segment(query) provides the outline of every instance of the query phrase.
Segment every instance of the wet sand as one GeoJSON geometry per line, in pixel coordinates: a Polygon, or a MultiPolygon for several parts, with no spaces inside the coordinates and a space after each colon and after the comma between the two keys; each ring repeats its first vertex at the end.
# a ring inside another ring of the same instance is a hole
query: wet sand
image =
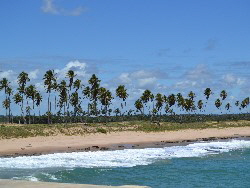
{"type": "Polygon", "coordinates": [[[56,183],[44,182],[34,182],[19,180],[8,180],[0,179],[0,187],[3,188],[110,188],[114,187],[127,188],[146,188],[146,186],[135,186],[131,185],[119,186],[107,186],[95,185],[77,184],[56,183]]]}
{"type": "Polygon", "coordinates": [[[197,141],[205,141],[222,139],[241,138],[241,137],[246,138],[250,136],[250,127],[238,127],[236,128],[228,128],[220,129],[214,128],[198,130],[194,130],[192,129],[176,131],[160,132],[151,132],[151,133],[127,131],[123,132],[116,132],[105,134],[97,133],[99,134],[90,134],[83,136],[65,136],[63,135],[59,136],[37,137],[22,138],[12,139],[0,139],[0,157],[11,157],[27,155],[37,155],[53,153],[64,152],[96,151],[101,150],[108,150],[125,149],[136,148],[159,147],[186,144],[197,141]]]}

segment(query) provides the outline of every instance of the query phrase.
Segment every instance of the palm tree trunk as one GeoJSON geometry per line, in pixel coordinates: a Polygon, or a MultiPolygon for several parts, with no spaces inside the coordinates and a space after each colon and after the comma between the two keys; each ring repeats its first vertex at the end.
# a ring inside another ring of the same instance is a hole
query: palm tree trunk
{"type": "Polygon", "coordinates": [[[48,124],[50,124],[50,93],[49,91],[48,104],[48,124]]]}

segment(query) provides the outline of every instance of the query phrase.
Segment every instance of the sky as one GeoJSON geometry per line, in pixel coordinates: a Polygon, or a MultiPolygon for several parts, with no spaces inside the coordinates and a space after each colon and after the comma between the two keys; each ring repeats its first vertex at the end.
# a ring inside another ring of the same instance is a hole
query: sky
{"type": "MultiPolygon", "coordinates": [[[[249,96],[250,88],[249,80],[250,74],[250,21],[250,1],[242,0],[191,0],[187,1],[179,0],[75,0],[2,0],[0,4],[0,79],[6,77],[10,80],[13,87],[17,87],[16,79],[21,70],[29,73],[32,82],[43,92],[42,78],[46,70],[55,69],[60,79],[65,79],[65,73],[70,69],[75,70],[79,78],[86,82],[94,72],[102,81],[102,85],[113,91],[120,84],[124,84],[128,89],[131,103],[140,96],[145,89],[149,89],[155,93],[160,92],[167,95],[180,92],[186,95],[191,90],[197,93],[197,97],[204,99],[203,92],[205,88],[210,87],[214,93],[212,100],[219,97],[219,93],[223,88],[228,91],[228,101],[233,102],[249,96]]],[[[4,114],[4,109],[0,109],[0,114],[4,114]]],[[[4,97],[2,92],[0,99],[4,97]]]]}

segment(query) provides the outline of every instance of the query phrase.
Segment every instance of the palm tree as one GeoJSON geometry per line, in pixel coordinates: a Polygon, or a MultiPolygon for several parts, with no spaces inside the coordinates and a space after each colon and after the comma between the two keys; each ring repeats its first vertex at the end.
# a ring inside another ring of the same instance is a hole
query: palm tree
{"type": "Polygon", "coordinates": [[[184,107],[187,112],[189,112],[195,110],[194,100],[191,98],[187,98],[189,99],[185,99],[184,102],[184,107]]]}
{"type": "Polygon", "coordinates": [[[28,74],[29,73],[27,73],[23,71],[23,72],[20,73],[18,77],[18,81],[19,89],[18,87],[19,92],[22,97],[21,107],[22,115],[24,122],[25,125],[26,123],[26,119],[24,115],[24,108],[23,110],[24,103],[25,87],[28,81],[29,82],[30,80],[28,74]]]}
{"type": "Polygon", "coordinates": [[[143,104],[141,100],[142,99],[137,99],[139,100],[136,100],[134,104],[137,110],[138,110],[142,113],[140,114],[143,114],[142,108],[143,110],[143,104]]]}
{"type": "Polygon", "coordinates": [[[222,90],[220,94],[220,97],[223,99],[221,100],[225,100],[227,96],[227,92],[224,90],[222,90]]]}
{"type": "Polygon", "coordinates": [[[48,124],[52,123],[51,122],[50,120],[51,110],[51,106],[50,97],[52,90],[56,90],[57,88],[56,78],[56,74],[55,74],[54,70],[48,70],[44,75],[43,79],[44,81],[44,87],[46,88],[46,92],[49,93],[48,100],[48,113],[47,111],[48,117],[48,124]]]}
{"type": "Polygon", "coordinates": [[[2,78],[4,79],[0,80],[0,90],[4,90],[5,95],[7,91],[7,87],[8,88],[10,83],[7,78],[2,78]]]}
{"type": "Polygon", "coordinates": [[[177,105],[178,107],[182,107],[182,111],[184,107],[184,102],[185,102],[184,98],[181,93],[179,93],[175,96],[178,96],[176,97],[177,105]]]}
{"type": "MultiPolygon", "coordinates": [[[[16,93],[13,98],[15,103],[16,104],[20,106],[22,112],[22,107],[23,97],[20,93],[16,93]]],[[[19,120],[19,125],[20,123],[20,118],[19,120]]]]}
{"type": "Polygon", "coordinates": [[[81,82],[81,80],[77,79],[76,79],[73,84],[73,88],[77,89],[76,90],[76,92],[82,87],[81,82]]]}
{"type": "MultiPolygon", "coordinates": [[[[144,103],[147,108],[147,104],[151,99],[153,94],[152,94],[150,90],[148,90],[148,89],[144,91],[141,97],[142,102],[144,103]]],[[[150,113],[150,107],[149,105],[148,110],[150,113]]]]}
{"type": "Polygon", "coordinates": [[[220,100],[221,99],[217,99],[215,102],[216,109],[217,107],[219,109],[221,107],[222,103],[220,100]]]}
{"type": "Polygon", "coordinates": [[[78,95],[78,92],[76,91],[72,93],[70,97],[70,103],[74,108],[74,117],[76,117],[77,112],[78,114],[79,109],[80,99],[78,95]]]}
{"type": "Polygon", "coordinates": [[[95,116],[97,116],[98,109],[97,108],[97,103],[99,91],[100,84],[101,80],[98,79],[94,73],[89,80],[88,83],[89,83],[91,87],[90,88],[90,100],[93,101],[92,105],[92,109],[94,113],[95,116]]]}
{"type": "MultiPolygon", "coordinates": [[[[75,74],[73,70],[69,70],[66,74],[66,77],[69,78],[69,83],[68,98],[70,102],[71,93],[70,95],[71,92],[71,89],[74,83],[74,78],[78,75],[75,74]]],[[[67,114],[70,115],[69,111],[69,107],[70,103],[69,101],[67,108],[67,114]]]]}
{"type": "MultiPolygon", "coordinates": [[[[128,96],[127,90],[124,85],[119,85],[116,90],[116,96],[120,98],[124,102],[124,106],[123,104],[121,101],[121,107],[123,110],[123,107],[126,106],[126,101],[125,101],[129,95],[128,96]]],[[[120,115],[125,113],[123,112],[124,113],[120,113],[120,115]]]]}
{"type": "Polygon", "coordinates": [[[64,123],[65,121],[66,109],[66,105],[68,101],[67,89],[67,85],[65,80],[62,80],[58,87],[59,93],[59,98],[60,96],[59,103],[60,111],[58,112],[61,112],[61,109],[64,108],[64,123]]]}
{"type": "Polygon", "coordinates": [[[203,101],[201,100],[199,100],[197,104],[198,110],[199,108],[200,112],[203,107],[203,101]]]}
{"type": "Polygon", "coordinates": [[[205,94],[207,101],[212,93],[211,89],[210,88],[206,88],[204,92],[204,96],[205,94]]]}
{"type": "Polygon", "coordinates": [[[230,103],[228,103],[225,105],[225,109],[228,111],[231,107],[230,103]]]}
{"type": "Polygon", "coordinates": [[[195,96],[196,96],[194,92],[193,91],[189,91],[191,92],[188,94],[188,97],[192,100],[194,100],[195,96]]]}
{"type": "MultiPolygon", "coordinates": [[[[4,90],[4,92],[6,96],[4,102],[3,100],[3,105],[4,107],[8,107],[9,109],[10,105],[10,98],[8,101],[8,95],[7,90],[9,87],[10,82],[6,79],[8,78],[2,78],[4,79],[0,80],[0,91],[3,90],[4,90]]],[[[6,110],[6,119],[7,117],[7,108],[6,110]]],[[[10,115],[9,117],[9,122],[10,120],[10,115]]]]}
{"type": "MultiPolygon", "coordinates": [[[[6,118],[7,118],[7,112],[10,107],[10,104],[11,102],[9,98],[7,99],[5,99],[2,104],[3,108],[5,108],[6,112],[6,118]]],[[[7,123],[7,119],[6,119],[6,123],[7,123]]]]}
{"type": "MultiPolygon", "coordinates": [[[[34,109],[36,96],[37,91],[35,86],[33,85],[28,86],[25,90],[26,98],[30,98],[32,101],[32,107],[34,114],[33,118],[33,122],[34,124],[35,113],[34,109]]],[[[30,123],[30,116],[29,118],[29,125],[30,123]]]]}
{"type": "Polygon", "coordinates": [[[241,106],[243,109],[249,105],[249,97],[245,98],[241,103],[241,106]]]}
{"type": "Polygon", "coordinates": [[[161,111],[163,104],[164,101],[163,98],[162,94],[158,93],[155,98],[156,102],[156,108],[159,113],[160,111],[160,115],[161,115],[161,111]]]}
{"type": "MultiPolygon", "coordinates": [[[[12,88],[8,87],[7,86],[6,92],[8,96],[9,106],[8,110],[9,108],[9,117],[8,120],[9,118],[8,122],[10,123],[11,119],[11,96],[13,93],[12,88]]],[[[12,122],[13,124],[13,121],[12,122]]]]}
{"type": "MultiPolygon", "coordinates": [[[[222,90],[220,94],[220,96],[223,102],[227,97],[227,92],[224,90],[222,90]]],[[[222,112],[221,111],[221,113],[222,113],[222,112]]]]}
{"type": "Polygon", "coordinates": [[[37,91],[35,95],[36,106],[39,107],[39,120],[41,115],[40,114],[40,107],[42,100],[42,95],[37,91]]]}
{"type": "Polygon", "coordinates": [[[169,95],[167,99],[169,100],[167,100],[170,108],[172,106],[175,105],[176,99],[174,94],[170,94],[172,95],[169,95]]]}
{"type": "MultiPolygon", "coordinates": [[[[86,86],[83,90],[82,92],[83,94],[87,99],[92,100],[90,99],[91,95],[91,90],[89,86],[86,86]]],[[[88,103],[88,108],[87,113],[89,117],[90,114],[90,103],[88,103]]]]}
{"type": "Polygon", "coordinates": [[[112,98],[113,99],[112,95],[110,91],[105,89],[106,88],[101,87],[103,88],[100,88],[99,101],[100,99],[101,104],[105,107],[104,111],[105,113],[106,119],[107,121],[107,114],[109,105],[110,106],[112,98]]]}
{"type": "Polygon", "coordinates": [[[78,76],[75,74],[73,70],[69,70],[66,74],[66,77],[69,78],[69,87],[71,91],[71,88],[74,82],[74,77],[78,76]]]}

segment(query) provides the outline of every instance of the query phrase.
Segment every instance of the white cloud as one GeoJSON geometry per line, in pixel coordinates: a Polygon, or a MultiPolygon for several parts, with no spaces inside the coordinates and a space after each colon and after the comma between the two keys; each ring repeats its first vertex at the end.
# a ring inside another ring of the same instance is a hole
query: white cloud
{"type": "Polygon", "coordinates": [[[184,80],[186,81],[181,81],[176,83],[174,86],[176,89],[185,89],[189,88],[194,87],[198,84],[197,83],[196,81],[184,80]]]}
{"type": "Polygon", "coordinates": [[[61,69],[57,69],[56,68],[55,73],[57,73],[57,77],[60,79],[64,79],[66,77],[66,73],[70,70],[73,70],[78,77],[84,78],[88,78],[90,76],[87,72],[87,67],[88,67],[86,63],[85,62],[81,62],[77,60],[73,61],[71,61],[67,64],[66,65],[63,69],[59,70],[61,69]]]}
{"type": "Polygon", "coordinates": [[[132,81],[131,77],[130,79],[130,74],[128,73],[122,73],[118,78],[122,84],[130,84],[132,81]]]}
{"type": "Polygon", "coordinates": [[[194,69],[187,72],[186,73],[184,76],[188,79],[191,80],[200,80],[202,82],[207,82],[208,79],[211,79],[212,75],[211,76],[211,72],[206,65],[202,64],[198,64],[200,65],[197,65],[194,69]]]}
{"type": "Polygon", "coordinates": [[[55,14],[59,14],[59,12],[57,8],[56,6],[55,8],[54,1],[55,0],[43,0],[44,3],[41,9],[42,9],[43,12],[48,13],[55,14]]]}
{"type": "Polygon", "coordinates": [[[211,86],[213,76],[211,72],[208,68],[208,67],[203,64],[199,64],[201,65],[198,65],[193,69],[190,70],[185,73],[180,77],[180,81],[176,82],[173,86],[173,88],[179,91],[179,90],[190,89],[196,89],[200,88],[201,89],[205,87],[209,87],[210,84],[211,86]]]}
{"type": "Polygon", "coordinates": [[[117,81],[122,84],[125,84],[131,86],[129,87],[134,87],[138,89],[152,89],[160,87],[161,85],[157,83],[158,81],[158,80],[167,78],[167,74],[164,72],[157,70],[148,71],[146,70],[139,70],[134,72],[128,73],[123,73],[119,76],[117,81]]]}
{"type": "Polygon", "coordinates": [[[233,86],[231,85],[236,85],[240,86],[244,84],[245,83],[245,79],[238,77],[232,74],[225,74],[227,75],[223,75],[222,78],[224,82],[228,85],[233,86]]]}
{"type": "Polygon", "coordinates": [[[13,77],[15,74],[13,70],[9,70],[1,72],[0,73],[0,78],[14,79],[13,78],[13,77]]]}
{"type": "Polygon", "coordinates": [[[157,84],[157,79],[155,77],[152,77],[148,78],[138,79],[138,86],[143,89],[154,88],[157,84]]]}
{"type": "Polygon", "coordinates": [[[80,6],[72,10],[67,10],[63,8],[58,7],[55,5],[54,0],[43,0],[43,6],[41,8],[44,13],[59,15],[74,16],[80,16],[84,11],[85,13],[86,8],[82,6],[80,6]]]}
{"type": "Polygon", "coordinates": [[[32,79],[37,79],[38,77],[39,70],[37,69],[28,73],[29,74],[29,78],[32,79]]]}

